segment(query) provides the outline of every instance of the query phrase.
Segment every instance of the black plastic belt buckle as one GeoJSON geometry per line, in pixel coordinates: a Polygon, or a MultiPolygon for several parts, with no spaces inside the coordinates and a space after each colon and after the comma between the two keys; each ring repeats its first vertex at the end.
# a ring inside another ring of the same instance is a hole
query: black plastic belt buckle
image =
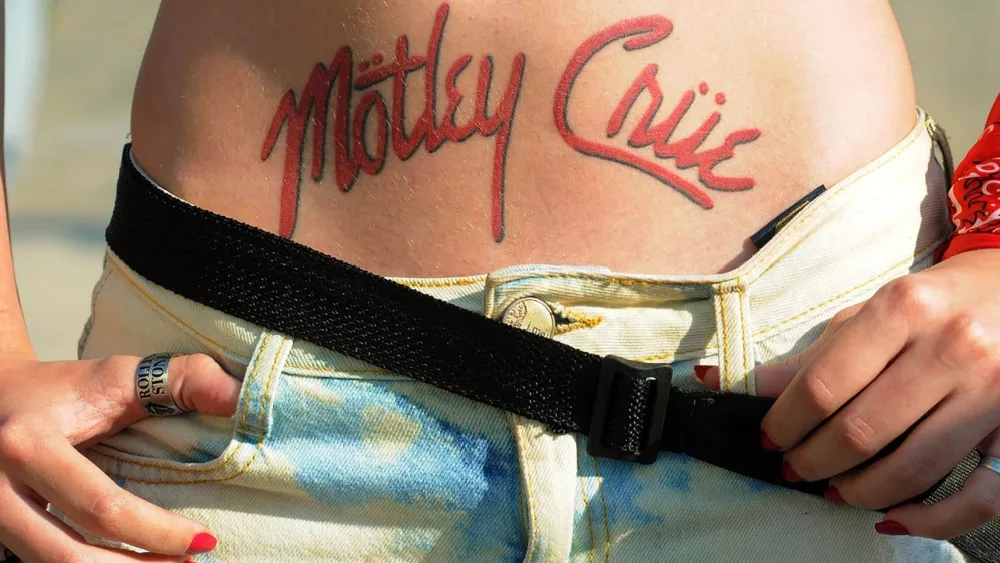
{"type": "Polygon", "coordinates": [[[672,380],[672,370],[668,365],[636,362],[614,356],[608,356],[603,358],[596,392],[587,444],[587,452],[591,456],[650,464],[655,461],[659,453],[663,435],[672,380]],[[609,400],[618,377],[626,379],[621,384],[644,381],[652,383],[651,414],[648,419],[648,427],[643,429],[645,437],[641,451],[637,452],[626,451],[608,446],[605,439],[609,414],[609,400]]]}

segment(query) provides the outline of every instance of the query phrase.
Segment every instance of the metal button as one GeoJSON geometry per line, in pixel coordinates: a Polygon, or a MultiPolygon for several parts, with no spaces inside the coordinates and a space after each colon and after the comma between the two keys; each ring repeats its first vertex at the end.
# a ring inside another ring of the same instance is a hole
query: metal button
{"type": "Polygon", "coordinates": [[[537,298],[529,297],[519,299],[513,302],[505,311],[502,318],[502,322],[507,325],[525,330],[550,339],[555,331],[556,320],[553,311],[545,302],[537,298]]]}

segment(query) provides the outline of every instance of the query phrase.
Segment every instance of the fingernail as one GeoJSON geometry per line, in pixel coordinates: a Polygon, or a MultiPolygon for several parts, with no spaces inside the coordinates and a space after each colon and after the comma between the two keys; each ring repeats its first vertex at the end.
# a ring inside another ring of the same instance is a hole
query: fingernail
{"type": "Polygon", "coordinates": [[[877,533],[885,535],[909,535],[909,531],[903,525],[896,521],[892,520],[885,520],[875,524],[875,529],[877,533]]]}
{"type": "Polygon", "coordinates": [[[803,480],[791,467],[787,461],[783,461],[782,468],[782,475],[786,481],[795,482],[803,480]]]}
{"type": "Polygon", "coordinates": [[[837,489],[833,486],[829,486],[824,492],[823,497],[828,501],[834,504],[840,505],[845,504],[844,500],[837,489]]]}
{"type": "Polygon", "coordinates": [[[704,384],[707,373],[712,366],[704,365],[695,365],[694,368],[695,376],[698,382],[704,384]]]}
{"type": "Polygon", "coordinates": [[[761,429],[760,436],[760,443],[764,450],[771,451],[777,451],[780,449],[779,446],[772,441],[763,429],[761,429]]]}
{"type": "Polygon", "coordinates": [[[193,539],[187,551],[188,554],[193,554],[204,553],[214,550],[217,544],[217,539],[209,533],[199,533],[193,539]]]}

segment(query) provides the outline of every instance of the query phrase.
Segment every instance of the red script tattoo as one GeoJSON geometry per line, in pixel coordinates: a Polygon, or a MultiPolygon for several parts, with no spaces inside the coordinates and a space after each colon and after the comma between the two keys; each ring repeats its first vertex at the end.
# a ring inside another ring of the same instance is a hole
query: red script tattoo
{"type": "Polygon", "coordinates": [[[390,139],[393,153],[403,162],[413,156],[422,143],[428,153],[433,153],[447,142],[461,143],[476,134],[496,138],[491,187],[492,236],[498,243],[504,237],[504,197],[506,158],[516,107],[520,94],[526,59],[523,52],[515,55],[503,97],[489,115],[489,100],[494,70],[492,57],[488,55],[480,59],[473,114],[464,125],[456,123],[456,114],[464,96],[455,83],[474,58],[471,54],[463,54],[452,63],[445,76],[444,86],[447,103],[442,120],[437,115],[438,76],[440,53],[449,6],[446,2],[437,9],[426,56],[410,55],[408,36],[397,37],[394,58],[383,65],[383,54],[375,53],[370,61],[361,61],[357,67],[359,75],[354,77],[354,56],[349,46],[341,47],[328,66],[317,62],[299,98],[292,89],[284,95],[274,116],[261,152],[262,160],[269,159],[282,130],[286,130],[286,147],[280,203],[279,235],[290,238],[294,230],[302,172],[304,144],[307,128],[312,125],[311,175],[314,181],[322,180],[327,148],[327,118],[332,90],[336,87],[333,133],[335,180],[344,193],[352,188],[361,172],[372,176],[378,174],[386,164],[390,139]],[[406,131],[405,105],[408,75],[422,70],[424,78],[425,106],[410,132],[406,131]],[[392,79],[392,98],[389,104],[375,86],[392,79]],[[367,127],[375,127],[375,147],[366,146],[367,127]],[[361,95],[358,103],[352,107],[353,93],[361,95]]]}
{"type": "MultiPolygon", "coordinates": [[[[735,146],[756,140],[762,133],[757,129],[741,129],[728,134],[720,147],[698,150],[722,118],[718,111],[713,111],[698,129],[683,139],[671,140],[673,133],[694,102],[696,97],[694,89],[686,91],[671,113],[661,122],[652,124],[665,97],[656,77],[660,65],[650,63],[638,75],[624,94],[608,121],[606,133],[610,140],[618,135],[628,114],[642,93],[647,91],[652,99],[627,141],[629,147],[636,149],[652,146],[653,154],[660,159],[673,159],[676,167],[682,169],[697,167],[698,178],[703,185],[714,190],[731,191],[751,189],[755,184],[753,178],[720,176],[712,172],[715,166],[733,156],[735,146]]],[[[618,22],[593,35],[576,50],[557,86],[553,109],[556,127],[566,142],[578,152],[632,167],[679,191],[704,208],[709,209],[715,206],[708,194],[693,183],[658,163],[629,150],[583,138],[575,134],[568,121],[568,106],[574,83],[588,62],[599,52],[613,42],[624,39],[623,48],[627,51],[640,50],[664,40],[673,30],[673,22],[661,16],[646,16],[618,22]]],[[[709,85],[702,81],[697,90],[703,96],[709,93],[709,85]]],[[[721,107],[726,101],[725,93],[716,93],[715,102],[721,107]]]]}

